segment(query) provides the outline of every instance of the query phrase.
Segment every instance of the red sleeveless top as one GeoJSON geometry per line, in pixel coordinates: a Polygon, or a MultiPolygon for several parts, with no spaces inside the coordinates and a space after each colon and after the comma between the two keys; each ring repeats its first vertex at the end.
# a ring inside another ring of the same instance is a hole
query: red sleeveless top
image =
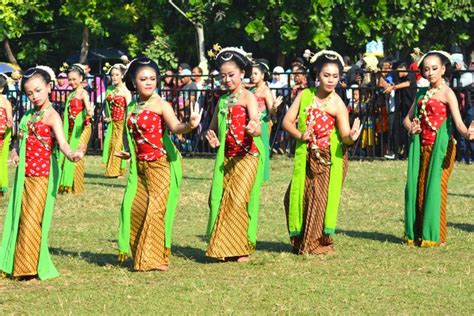
{"type": "Polygon", "coordinates": [[[265,98],[254,95],[256,96],[256,98],[258,105],[258,111],[260,112],[264,112],[266,108],[266,103],[265,98]]]}
{"type": "Polygon", "coordinates": [[[29,121],[28,126],[28,133],[26,141],[26,156],[25,175],[28,177],[40,177],[49,176],[50,166],[50,157],[52,153],[53,141],[50,127],[41,121],[39,121],[33,124],[29,121]],[[33,128],[36,132],[36,134],[34,133],[33,128]],[[40,137],[42,141],[37,138],[40,137]]]}
{"type": "Polygon", "coordinates": [[[135,139],[137,159],[143,161],[155,161],[167,154],[166,153],[163,147],[162,140],[164,125],[161,116],[155,112],[146,110],[137,115],[133,112],[127,123],[132,136],[135,139]]]}
{"type": "Polygon", "coordinates": [[[4,108],[0,108],[0,143],[3,142],[5,133],[7,128],[7,118],[6,109],[4,108]]]}
{"type": "Polygon", "coordinates": [[[249,120],[246,108],[237,104],[228,110],[227,119],[228,129],[226,137],[225,150],[225,157],[244,156],[249,153],[254,154],[258,153],[258,151],[253,140],[253,137],[249,135],[245,132],[245,126],[248,124],[249,120]]]}
{"type": "MultiPolygon", "coordinates": [[[[70,100],[69,107],[69,111],[68,115],[69,121],[69,131],[72,131],[74,124],[75,119],[80,112],[84,110],[85,106],[85,105],[82,99],[81,99],[74,98],[70,100]]],[[[90,119],[85,117],[84,122],[84,126],[88,126],[90,123],[90,119]]]]}
{"type": "MultiPolygon", "coordinates": [[[[436,137],[437,131],[447,118],[448,110],[448,105],[436,99],[431,98],[427,101],[425,109],[426,113],[422,113],[420,125],[421,125],[421,141],[422,145],[430,145],[434,144],[436,137]],[[429,125],[426,119],[427,117],[431,125],[437,130],[433,130],[429,125]]],[[[418,104],[421,108],[421,99],[418,104]]]]}
{"type": "Polygon", "coordinates": [[[124,96],[109,94],[106,98],[110,105],[111,115],[112,122],[113,121],[120,121],[124,119],[125,113],[126,99],[124,96]]]}
{"type": "Polygon", "coordinates": [[[307,117],[307,123],[312,124],[313,131],[313,135],[309,142],[310,148],[314,148],[325,149],[330,147],[330,135],[335,126],[335,118],[326,112],[321,110],[317,108],[310,108],[307,117]]]}

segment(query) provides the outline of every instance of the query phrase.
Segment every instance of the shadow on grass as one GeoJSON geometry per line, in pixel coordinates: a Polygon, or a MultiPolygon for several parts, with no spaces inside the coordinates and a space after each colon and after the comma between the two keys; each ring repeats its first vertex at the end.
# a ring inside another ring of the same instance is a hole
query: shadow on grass
{"type": "Polygon", "coordinates": [[[357,238],[373,240],[381,242],[387,242],[399,244],[403,243],[403,239],[399,237],[385,233],[375,232],[357,231],[343,230],[340,230],[336,231],[340,234],[343,234],[348,236],[352,238],[357,238]]]}
{"type": "Polygon", "coordinates": [[[102,186],[106,187],[121,188],[126,188],[126,185],[122,184],[107,183],[99,182],[93,182],[87,181],[84,183],[88,184],[102,186]]]}
{"type": "Polygon", "coordinates": [[[256,247],[257,251],[262,251],[279,253],[286,252],[291,252],[291,247],[289,241],[288,243],[272,241],[261,241],[257,240],[257,244],[256,247]]]}
{"type": "Polygon", "coordinates": [[[454,228],[468,232],[474,232],[474,226],[473,224],[463,223],[447,223],[448,227],[454,227],[454,228]]]}
{"type": "Polygon", "coordinates": [[[210,177],[199,177],[187,176],[183,176],[183,179],[190,180],[208,181],[210,181],[213,179],[210,177]]]}
{"type": "Polygon", "coordinates": [[[65,250],[61,248],[49,248],[51,254],[61,256],[71,257],[80,259],[92,264],[94,264],[101,267],[109,265],[117,266],[121,266],[126,268],[131,271],[133,271],[132,262],[130,259],[127,260],[123,263],[119,263],[117,258],[117,254],[103,253],[94,253],[87,251],[71,251],[65,250]]]}
{"type": "Polygon", "coordinates": [[[206,256],[205,254],[205,250],[188,246],[173,245],[172,248],[172,255],[178,257],[193,261],[199,263],[213,263],[217,262],[217,261],[213,259],[206,256]]]}
{"type": "Polygon", "coordinates": [[[451,196],[455,196],[469,198],[474,198],[474,194],[470,194],[458,193],[449,193],[448,191],[448,195],[451,196]]]}

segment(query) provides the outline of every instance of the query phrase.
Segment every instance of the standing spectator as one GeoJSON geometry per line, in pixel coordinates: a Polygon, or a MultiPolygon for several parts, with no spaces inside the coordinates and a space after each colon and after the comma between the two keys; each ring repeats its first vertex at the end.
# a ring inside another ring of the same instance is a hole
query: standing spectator
{"type": "Polygon", "coordinates": [[[184,107],[179,109],[179,119],[182,121],[184,117],[184,110],[190,106],[193,106],[196,101],[197,89],[198,89],[196,83],[191,80],[192,72],[188,69],[184,69],[184,70],[180,72],[181,77],[183,84],[181,88],[184,98],[184,107]]]}
{"type": "Polygon", "coordinates": [[[308,81],[306,69],[303,65],[297,64],[296,65],[292,67],[292,72],[294,76],[294,85],[292,88],[291,97],[292,95],[292,100],[303,90],[308,87],[308,81]]]}
{"type": "Polygon", "coordinates": [[[69,93],[72,89],[69,84],[67,78],[67,74],[64,72],[60,72],[57,77],[57,81],[52,92],[51,97],[54,104],[56,110],[60,114],[62,114],[64,105],[67,97],[68,97],[69,93]]]}
{"type": "Polygon", "coordinates": [[[408,141],[407,136],[402,133],[402,120],[408,113],[409,109],[413,103],[415,98],[417,88],[416,77],[414,73],[407,71],[407,64],[404,62],[398,62],[393,65],[396,71],[394,84],[386,88],[384,92],[388,94],[395,90],[395,108],[393,131],[392,135],[393,147],[396,156],[400,158],[406,158],[408,141]]]}
{"type": "MultiPolygon", "coordinates": [[[[458,46],[454,45],[451,50],[452,52],[451,57],[453,65],[454,71],[452,83],[452,87],[455,89],[454,91],[458,100],[461,115],[466,126],[470,125],[474,118],[474,105],[468,101],[471,100],[471,93],[469,88],[472,84],[473,80],[473,75],[469,72],[462,72],[468,70],[463,57],[462,52],[458,46]]],[[[467,141],[463,136],[458,133],[457,135],[459,150],[457,151],[461,154],[458,159],[468,164],[474,161],[474,141],[467,141]]]]}

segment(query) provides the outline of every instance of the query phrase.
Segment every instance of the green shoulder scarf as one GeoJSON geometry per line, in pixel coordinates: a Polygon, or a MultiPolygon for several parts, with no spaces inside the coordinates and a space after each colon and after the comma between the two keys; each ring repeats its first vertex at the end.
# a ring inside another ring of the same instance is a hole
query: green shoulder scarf
{"type": "MultiPolygon", "coordinates": [[[[217,110],[218,112],[218,134],[220,145],[218,149],[215,163],[210,200],[210,213],[207,230],[207,235],[210,237],[213,231],[215,222],[218,216],[223,192],[224,169],[225,147],[225,142],[227,131],[226,119],[227,109],[225,100],[228,98],[228,94],[219,99],[217,110]]],[[[253,139],[260,154],[259,157],[257,175],[251,191],[250,198],[247,206],[247,210],[249,218],[248,235],[248,239],[251,245],[255,247],[256,243],[257,228],[259,204],[259,195],[263,180],[263,167],[265,163],[264,146],[260,137],[254,137],[253,139]]]]}
{"type": "MultiPolygon", "coordinates": [[[[328,196],[324,222],[324,232],[327,234],[335,234],[336,223],[343,181],[343,150],[342,145],[337,128],[334,128],[330,135],[330,147],[331,161],[330,176],[328,190],[328,196]]],[[[289,232],[291,237],[300,236],[302,232],[303,218],[304,211],[303,208],[304,190],[306,177],[307,147],[307,143],[303,141],[297,140],[296,143],[295,157],[294,159],[295,163],[291,185],[289,207],[289,232]]],[[[314,87],[302,91],[299,113],[298,128],[302,134],[306,129],[307,109],[311,104],[316,91],[314,87]]]]}
{"type": "MultiPolygon", "coordinates": [[[[452,131],[451,120],[449,115],[445,121],[438,130],[432,151],[424,195],[425,195],[422,238],[422,246],[434,246],[439,243],[440,233],[441,184],[443,165],[452,131]]],[[[405,234],[409,242],[414,241],[415,235],[415,228],[417,197],[418,179],[420,165],[421,145],[420,135],[416,134],[411,137],[409,148],[408,160],[407,181],[405,191],[405,234]]],[[[427,88],[421,90],[417,93],[414,116],[418,116],[418,101],[426,94],[427,88]]]]}
{"type": "MultiPolygon", "coordinates": [[[[20,123],[20,129],[25,136],[20,140],[19,153],[19,163],[16,171],[14,184],[12,193],[9,200],[8,208],[4,223],[4,227],[0,252],[0,270],[11,275],[13,272],[19,221],[22,209],[22,200],[24,188],[26,157],[26,141],[28,133],[28,127],[27,125],[31,118],[33,110],[29,110],[23,117],[20,123]]],[[[53,278],[59,275],[51,259],[47,243],[57,189],[60,172],[55,151],[54,150],[50,160],[50,172],[46,203],[43,216],[42,227],[40,250],[38,268],[38,277],[42,280],[53,278]]]]}
{"type": "MultiPolygon", "coordinates": [[[[75,163],[65,159],[65,155],[61,152],[59,155],[59,162],[63,167],[60,183],[61,186],[69,187],[73,187],[74,177],[75,163]]],[[[84,127],[85,109],[76,116],[74,122],[74,126],[70,137],[68,140],[68,142],[72,151],[76,151],[79,144],[80,137],[83,131],[84,127]]],[[[63,118],[63,128],[66,138],[69,134],[69,119],[68,114],[69,112],[70,102],[74,97],[75,93],[71,93],[68,97],[66,101],[63,118]]]]}
{"type": "MultiPolygon", "coordinates": [[[[107,127],[103,148],[102,162],[106,164],[108,162],[109,154],[109,146],[113,131],[113,126],[112,122],[109,122],[107,127]]],[[[111,118],[111,108],[110,104],[107,100],[107,96],[109,96],[113,91],[114,90],[114,86],[108,86],[106,90],[105,110],[107,117],[111,118]]]]}
{"type": "MultiPolygon", "coordinates": [[[[162,138],[163,145],[170,163],[170,188],[165,216],[165,246],[171,249],[172,228],[179,196],[179,192],[182,178],[182,157],[165,131],[162,138]]],[[[126,131],[130,149],[131,158],[130,161],[130,168],[127,185],[124,195],[121,208],[119,222],[119,232],[118,245],[120,254],[128,255],[130,250],[130,236],[131,214],[131,209],[137,188],[137,162],[134,141],[127,127],[126,131]]],[[[136,101],[132,101],[128,107],[128,116],[132,113],[136,105],[136,101]]]]}
{"type": "Polygon", "coordinates": [[[9,149],[11,137],[11,128],[7,128],[4,135],[3,144],[2,149],[0,153],[0,191],[4,193],[8,192],[8,159],[9,149]]]}
{"type": "Polygon", "coordinates": [[[264,166],[263,179],[265,182],[269,181],[270,173],[270,144],[269,121],[269,113],[267,108],[265,108],[265,109],[261,114],[261,135],[260,137],[262,141],[264,148],[265,162],[264,166]]]}

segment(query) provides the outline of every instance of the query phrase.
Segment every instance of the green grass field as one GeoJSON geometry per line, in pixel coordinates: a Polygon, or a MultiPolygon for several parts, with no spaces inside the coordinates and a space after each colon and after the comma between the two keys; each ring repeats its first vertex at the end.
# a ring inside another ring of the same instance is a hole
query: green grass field
{"type": "MultiPolygon", "coordinates": [[[[132,273],[130,260],[121,265],[116,262],[118,217],[125,181],[104,179],[99,157],[86,158],[86,194],[61,196],[57,199],[50,237],[50,246],[54,262],[62,276],[53,280],[27,283],[5,279],[0,281],[0,314],[131,314],[159,312],[167,314],[312,314],[316,313],[391,314],[474,314],[474,195],[473,166],[457,164],[451,177],[448,204],[448,247],[425,249],[404,246],[401,239],[403,232],[403,192],[407,162],[350,162],[348,177],[344,187],[338,222],[338,233],[335,237],[336,254],[329,256],[296,256],[290,253],[282,200],[291,176],[292,160],[278,156],[271,164],[271,181],[262,188],[257,250],[249,263],[214,263],[205,257],[206,242],[204,238],[208,213],[207,202],[214,160],[208,159],[186,159],[183,184],[174,227],[171,267],[169,272],[132,273]]],[[[4,198],[0,203],[2,228],[7,202],[4,198]]]]}

